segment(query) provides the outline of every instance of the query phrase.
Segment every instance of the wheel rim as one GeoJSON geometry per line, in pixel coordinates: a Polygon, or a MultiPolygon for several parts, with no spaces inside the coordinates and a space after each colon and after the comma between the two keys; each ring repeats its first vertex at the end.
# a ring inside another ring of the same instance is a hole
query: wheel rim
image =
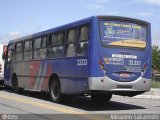
{"type": "Polygon", "coordinates": [[[57,84],[55,84],[53,91],[55,97],[58,97],[59,93],[59,88],[57,84]]]}
{"type": "Polygon", "coordinates": [[[54,97],[58,98],[59,94],[59,86],[57,82],[53,82],[52,85],[52,93],[54,97]]]}

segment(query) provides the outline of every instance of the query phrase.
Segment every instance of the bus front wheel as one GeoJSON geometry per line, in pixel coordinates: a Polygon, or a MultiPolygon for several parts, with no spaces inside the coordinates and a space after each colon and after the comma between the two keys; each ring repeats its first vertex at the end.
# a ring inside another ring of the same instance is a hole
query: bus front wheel
{"type": "Polygon", "coordinates": [[[54,79],[50,82],[50,85],[49,89],[51,100],[56,103],[62,102],[61,101],[61,95],[62,97],[61,92],[60,83],[58,79],[56,78],[54,79]]]}
{"type": "Polygon", "coordinates": [[[91,98],[93,102],[99,103],[104,102],[109,102],[112,97],[112,94],[91,94],[91,98]]]}
{"type": "Polygon", "coordinates": [[[14,93],[23,94],[23,88],[19,88],[18,85],[18,80],[16,76],[14,76],[13,79],[13,83],[12,84],[14,93]]]}

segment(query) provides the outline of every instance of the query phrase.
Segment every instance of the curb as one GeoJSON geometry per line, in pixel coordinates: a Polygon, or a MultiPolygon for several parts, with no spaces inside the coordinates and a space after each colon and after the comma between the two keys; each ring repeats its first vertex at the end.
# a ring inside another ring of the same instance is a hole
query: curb
{"type": "Polygon", "coordinates": [[[151,99],[160,99],[160,96],[156,95],[136,95],[138,96],[134,96],[134,98],[138,98],[151,99]]]}
{"type": "Polygon", "coordinates": [[[151,99],[160,99],[160,89],[158,88],[151,88],[151,90],[145,93],[140,95],[134,96],[134,98],[138,98],[151,99]]]}

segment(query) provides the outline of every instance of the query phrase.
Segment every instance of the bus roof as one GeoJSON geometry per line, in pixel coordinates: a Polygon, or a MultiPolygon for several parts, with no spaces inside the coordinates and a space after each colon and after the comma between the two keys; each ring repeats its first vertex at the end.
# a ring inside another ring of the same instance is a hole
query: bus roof
{"type": "Polygon", "coordinates": [[[100,16],[93,16],[80,20],[70,23],[60,26],[46,30],[33,34],[19,38],[15,39],[10,41],[9,44],[10,44],[21,41],[34,38],[41,36],[46,35],[53,32],[58,31],[59,31],[69,28],[74,27],[74,26],[87,23],[89,21],[90,21],[95,18],[104,19],[111,19],[109,20],[113,19],[116,20],[114,19],[121,20],[128,20],[135,21],[146,24],[151,24],[149,23],[148,22],[137,19],[125,17],[117,16],[108,16],[102,15],[100,16]]]}

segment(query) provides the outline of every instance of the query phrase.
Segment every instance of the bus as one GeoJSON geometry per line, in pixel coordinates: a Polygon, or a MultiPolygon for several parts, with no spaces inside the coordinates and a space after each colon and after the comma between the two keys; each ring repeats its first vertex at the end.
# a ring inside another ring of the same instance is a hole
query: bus
{"type": "Polygon", "coordinates": [[[93,16],[88,18],[87,18],[61,26],[24,37],[18,39],[12,40],[8,43],[7,53],[5,57],[5,85],[12,87],[16,93],[21,93],[25,90],[34,91],[44,91],[49,93],[53,102],[61,102],[65,96],[84,95],[90,95],[92,100],[96,102],[106,101],[106,102],[110,100],[113,94],[125,96],[134,96],[150,90],[151,78],[151,27],[149,22],[131,18],[112,16],[93,16]]]}
{"type": "Polygon", "coordinates": [[[4,82],[4,64],[3,57],[3,53],[5,53],[7,46],[2,44],[0,46],[0,57],[1,55],[0,62],[0,85],[3,86],[4,82]]]}

